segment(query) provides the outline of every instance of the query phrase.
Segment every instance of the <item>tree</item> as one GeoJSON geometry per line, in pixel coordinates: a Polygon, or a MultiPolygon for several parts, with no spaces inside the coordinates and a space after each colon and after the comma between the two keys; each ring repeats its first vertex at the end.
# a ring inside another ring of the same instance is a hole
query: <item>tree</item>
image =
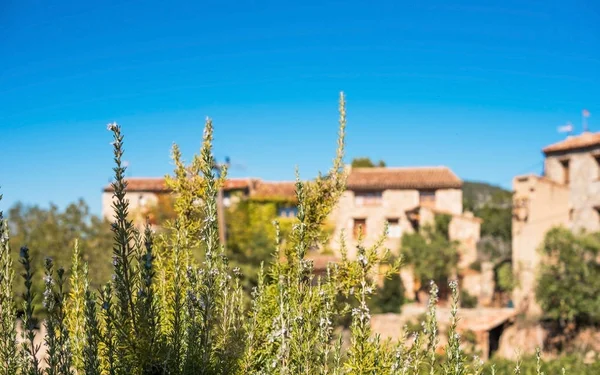
{"type": "Polygon", "coordinates": [[[282,237],[286,238],[289,234],[292,226],[293,218],[278,218],[277,213],[278,204],[285,204],[276,202],[257,201],[242,199],[226,211],[227,239],[227,254],[233,267],[239,267],[243,274],[245,287],[248,289],[257,284],[259,267],[263,262],[266,269],[271,261],[276,237],[276,229],[272,221],[279,219],[282,237]]]}
{"type": "Polygon", "coordinates": [[[595,323],[600,322],[600,265],[598,258],[600,251],[600,234],[574,234],[565,228],[553,228],[546,235],[542,245],[539,250],[544,257],[540,268],[536,290],[536,298],[547,317],[558,321],[562,324],[569,322],[579,324],[595,323]]]}
{"type": "Polygon", "coordinates": [[[378,313],[400,313],[401,307],[404,303],[405,299],[404,294],[405,289],[399,273],[394,273],[389,277],[384,280],[382,287],[378,288],[377,292],[371,301],[370,306],[373,312],[378,313]]]}
{"type": "Polygon", "coordinates": [[[458,258],[458,242],[449,240],[448,235],[448,226],[449,220],[448,215],[437,215],[433,224],[423,226],[419,232],[403,235],[401,242],[401,252],[407,265],[412,265],[415,278],[420,285],[420,289],[426,288],[432,280],[439,285],[447,285],[451,273],[456,269],[458,258]]]}
{"type": "MultiPolygon", "coordinates": [[[[31,256],[34,260],[33,271],[38,275],[42,273],[42,264],[45,258],[52,258],[55,264],[66,265],[70,264],[72,251],[75,244],[75,239],[79,241],[82,260],[88,264],[90,277],[94,282],[93,286],[98,287],[110,278],[112,243],[112,236],[110,232],[110,223],[90,213],[89,206],[82,200],[69,204],[62,212],[57,206],[52,204],[49,209],[36,206],[28,206],[18,203],[9,210],[9,218],[12,247],[17,248],[24,245],[29,247],[31,256]]],[[[41,296],[43,289],[43,284],[38,277],[37,282],[34,286],[34,291],[37,296],[41,296]]],[[[21,294],[20,289],[17,294],[21,294]]]]}
{"type": "Polygon", "coordinates": [[[381,167],[385,167],[386,163],[382,160],[380,160],[376,165],[370,158],[366,157],[357,157],[359,158],[354,158],[351,163],[352,168],[364,168],[381,167]]]}

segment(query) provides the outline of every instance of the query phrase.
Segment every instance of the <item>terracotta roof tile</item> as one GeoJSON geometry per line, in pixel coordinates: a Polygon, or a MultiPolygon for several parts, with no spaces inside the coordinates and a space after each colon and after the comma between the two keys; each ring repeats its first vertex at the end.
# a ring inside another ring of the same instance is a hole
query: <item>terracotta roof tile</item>
{"type": "MultiPolygon", "coordinates": [[[[126,178],[127,186],[127,191],[132,192],[168,192],[169,190],[166,185],[165,178],[126,178]]],[[[251,187],[252,183],[252,180],[247,178],[229,179],[225,181],[224,188],[226,190],[232,190],[245,189],[251,187]]],[[[104,189],[105,192],[110,192],[114,191],[113,187],[109,184],[104,189]]]]}
{"type": "Polygon", "coordinates": [[[295,200],[296,196],[295,190],[296,190],[295,182],[274,182],[256,181],[254,188],[251,192],[251,197],[259,199],[264,198],[277,198],[295,200]]]}
{"type": "Polygon", "coordinates": [[[447,188],[462,188],[462,182],[448,167],[422,167],[400,168],[377,167],[375,168],[351,168],[347,181],[347,188],[351,190],[386,189],[424,189],[447,188]]]}
{"type": "Polygon", "coordinates": [[[600,132],[594,133],[587,132],[577,136],[571,136],[562,141],[552,144],[546,147],[541,150],[546,154],[556,152],[574,150],[594,146],[600,145],[600,132]]]}
{"type": "MultiPolygon", "coordinates": [[[[164,178],[126,178],[127,186],[126,191],[144,192],[159,192],[168,191],[164,178]]],[[[105,192],[110,192],[115,191],[110,183],[104,189],[105,192]]]]}

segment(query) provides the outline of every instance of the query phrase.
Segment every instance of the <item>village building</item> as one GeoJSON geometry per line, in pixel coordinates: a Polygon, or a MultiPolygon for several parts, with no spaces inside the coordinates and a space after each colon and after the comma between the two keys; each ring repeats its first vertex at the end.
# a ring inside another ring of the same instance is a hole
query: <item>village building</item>
{"type": "Polygon", "coordinates": [[[518,310],[532,316],[541,314],[541,310],[535,301],[536,278],[541,258],[539,250],[545,235],[552,227],[561,226],[576,231],[600,231],[600,133],[583,132],[582,134],[568,137],[564,140],[543,148],[544,160],[543,176],[530,175],[518,176],[513,179],[514,194],[513,198],[512,249],[513,272],[517,283],[513,295],[513,302],[518,310]]]}
{"type": "MultiPolygon", "coordinates": [[[[339,257],[340,237],[344,231],[349,257],[355,257],[358,233],[362,230],[364,244],[369,247],[384,233],[384,227],[388,224],[388,237],[384,245],[394,254],[399,254],[402,235],[408,233],[414,233],[427,224],[433,224],[436,215],[448,215],[450,219],[448,230],[449,239],[460,242],[460,249],[457,275],[464,290],[478,298],[481,304],[486,305],[493,299],[493,270],[475,271],[470,267],[477,259],[477,246],[480,236],[481,220],[468,212],[463,212],[462,181],[448,167],[392,168],[386,167],[364,168],[348,168],[347,188],[328,219],[333,229],[328,248],[334,253],[321,256],[311,255],[315,260],[315,268],[324,268],[328,260],[334,260],[339,257]]],[[[277,213],[279,217],[295,217],[297,213],[295,205],[295,182],[270,182],[252,178],[237,179],[228,179],[224,182],[222,205],[227,208],[242,199],[258,201],[278,202],[277,213]]],[[[127,194],[130,204],[130,210],[140,222],[153,213],[152,208],[163,204],[171,195],[163,178],[127,178],[127,194]]],[[[416,283],[409,267],[403,267],[401,275],[408,299],[414,300],[421,286],[416,283]]],[[[112,208],[113,188],[109,184],[103,191],[103,215],[110,220],[114,214],[112,208]]],[[[150,216],[151,224],[157,219],[150,216]]]]}
{"type": "MultiPolygon", "coordinates": [[[[445,214],[451,217],[449,228],[449,239],[460,241],[459,275],[462,279],[461,286],[471,294],[484,299],[491,299],[493,288],[482,288],[481,273],[470,269],[470,265],[477,260],[477,245],[480,235],[481,220],[468,213],[463,212],[462,180],[446,167],[420,167],[398,168],[385,167],[363,168],[349,168],[347,188],[331,216],[335,229],[332,239],[332,248],[339,249],[341,232],[345,232],[345,239],[349,256],[355,255],[359,231],[362,233],[364,244],[368,246],[373,244],[383,233],[387,223],[388,235],[384,245],[396,255],[399,251],[403,234],[416,232],[425,225],[432,224],[436,215],[445,214]]],[[[404,267],[401,274],[408,298],[415,299],[415,292],[419,287],[415,282],[412,273],[408,267],[404,267]]]]}

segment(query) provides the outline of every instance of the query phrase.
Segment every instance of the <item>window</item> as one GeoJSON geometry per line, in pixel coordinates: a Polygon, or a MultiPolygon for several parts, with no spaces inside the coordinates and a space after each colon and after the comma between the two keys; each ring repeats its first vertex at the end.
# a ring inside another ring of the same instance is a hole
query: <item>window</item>
{"type": "Polygon", "coordinates": [[[355,239],[358,238],[360,232],[363,236],[366,236],[367,232],[366,219],[359,218],[355,218],[353,221],[353,236],[355,239]]]}
{"type": "Polygon", "coordinates": [[[600,180],[600,154],[594,154],[593,156],[596,162],[597,167],[597,180],[600,180]]]}
{"type": "Polygon", "coordinates": [[[293,206],[280,206],[278,209],[278,216],[280,217],[293,218],[297,216],[297,207],[293,206]]]}
{"type": "Polygon", "coordinates": [[[435,190],[422,190],[424,191],[419,191],[419,201],[420,205],[427,206],[433,206],[435,203],[435,190]]]}
{"type": "Polygon", "coordinates": [[[382,201],[382,191],[365,191],[363,192],[355,192],[355,202],[356,206],[374,206],[381,205],[382,201]]]}
{"type": "Polygon", "coordinates": [[[564,184],[569,184],[570,180],[570,175],[569,164],[570,164],[568,159],[564,159],[560,161],[560,162],[563,168],[563,180],[564,184]]]}
{"type": "Polygon", "coordinates": [[[388,228],[388,237],[391,238],[400,238],[401,236],[401,231],[400,222],[398,218],[389,218],[388,220],[387,218],[388,228]]]}

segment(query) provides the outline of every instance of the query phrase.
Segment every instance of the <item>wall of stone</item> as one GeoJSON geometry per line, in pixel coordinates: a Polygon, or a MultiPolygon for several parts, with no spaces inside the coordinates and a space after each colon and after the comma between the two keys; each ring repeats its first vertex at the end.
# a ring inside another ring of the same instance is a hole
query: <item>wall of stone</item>
{"type": "Polygon", "coordinates": [[[564,182],[565,174],[565,170],[560,160],[569,159],[569,183],[571,210],[571,228],[576,231],[584,229],[588,231],[600,231],[600,216],[597,211],[596,207],[600,206],[600,164],[596,161],[595,156],[600,155],[600,147],[596,147],[585,149],[574,152],[553,154],[547,157],[545,161],[545,172],[547,177],[560,183],[564,182]]]}
{"type": "MultiPolygon", "coordinates": [[[[387,219],[398,219],[401,230],[401,234],[414,232],[412,226],[405,212],[419,205],[419,195],[417,190],[385,190],[382,194],[381,205],[356,205],[354,191],[348,191],[344,192],[337,206],[329,217],[335,227],[332,239],[331,246],[335,251],[340,249],[340,234],[344,231],[349,257],[355,256],[357,242],[353,237],[354,219],[366,219],[366,234],[363,241],[367,246],[373,244],[383,233],[387,219]]],[[[400,238],[388,238],[385,245],[397,254],[400,244],[400,238]]]]}
{"type": "Polygon", "coordinates": [[[449,224],[449,238],[460,242],[460,256],[458,264],[459,269],[468,268],[471,264],[477,260],[477,244],[480,238],[481,220],[469,213],[467,214],[453,216],[449,224]]]}
{"type": "MultiPolygon", "coordinates": [[[[129,213],[138,213],[144,207],[150,207],[156,205],[158,202],[158,197],[156,193],[150,192],[128,192],[125,196],[129,201],[129,213]]],[[[114,211],[112,207],[113,201],[114,200],[112,192],[103,192],[102,197],[102,216],[112,222],[114,215],[114,211]]]]}
{"type": "Polygon", "coordinates": [[[440,189],[436,191],[435,209],[441,211],[459,215],[462,214],[463,208],[462,189],[440,189]]]}
{"type": "Polygon", "coordinates": [[[539,315],[541,311],[535,300],[535,291],[537,270],[540,259],[538,249],[542,242],[547,231],[556,226],[569,226],[569,189],[565,186],[557,183],[547,178],[531,175],[516,177],[513,181],[514,193],[513,197],[512,252],[513,272],[518,285],[513,292],[513,301],[516,308],[532,316],[539,315]]]}

